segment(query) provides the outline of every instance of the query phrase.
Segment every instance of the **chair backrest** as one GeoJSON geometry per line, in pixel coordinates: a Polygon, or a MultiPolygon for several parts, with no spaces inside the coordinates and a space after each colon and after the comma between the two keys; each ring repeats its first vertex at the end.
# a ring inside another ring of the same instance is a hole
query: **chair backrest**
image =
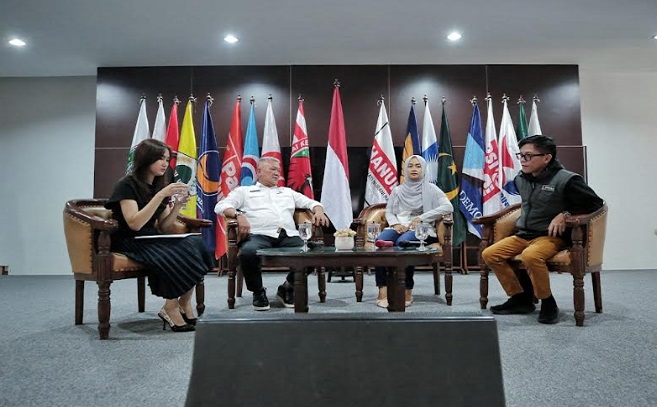
{"type": "Polygon", "coordinates": [[[587,269],[592,268],[599,268],[603,261],[603,252],[606,235],[606,228],[608,209],[606,203],[597,214],[591,218],[587,225],[587,231],[585,244],[587,255],[587,269]]]}
{"type": "Polygon", "coordinates": [[[64,231],[69,258],[73,273],[92,274],[95,249],[95,238],[92,223],[96,222],[101,224],[112,218],[112,212],[104,207],[105,200],[71,200],[66,203],[63,215],[64,231]]]}
{"type": "MultiPolygon", "coordinates": [[[[382,230],[388,226],[386,218],[386,203],[378,203],[364,208],[359,215],[359,219],[361,219],[366,223],[378,223],[382,230]]],[[[440,220],[436,222],[434,226],[436,230],[439,242],[441,245],[444,244],[445,226],[440,220]]]]}

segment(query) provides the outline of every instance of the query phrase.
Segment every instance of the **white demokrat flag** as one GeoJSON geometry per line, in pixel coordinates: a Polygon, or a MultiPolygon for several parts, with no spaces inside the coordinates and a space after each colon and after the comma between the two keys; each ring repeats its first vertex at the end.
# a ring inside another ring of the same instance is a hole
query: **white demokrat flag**
{"type": "Polygon", "coordinates": [[[542,131],[540,125],[538,116],[536,100],[533,100],[532,107],[530,119],[528,127],[528,136],[538,135],[542,135],[542,131]]]}
{"type": "Polygon", "coordinates": [[[365,194],[365,205],[368,206],[378,203],[387,203],[390,194],[393,187],[398,185],[396,160],[388,118],[383,100],[381,102],[380,111],[378,116],[368,170],[365,194]]]}
{"type": "Polygon", "coordinates": [[[150,132],[148,120],[147,118],[145,98],[142,98],[140,102],[140,108],[135,128],[129,153],[128,161],[126,169],[126,173],[130,174],[132,170],[134,158],[134,151],[137,145],[144,140],[150,138],[150,132]]]}
{"type": "Polygon", "coordinates": [[[166,126],[166,120],[162,97],[160,96],[158,99],[158,104],[159,104],[154,125],[153,133],[152,134],[152,138],[160,141],[165,142],[166,140],[167,127],[166,126]]]}
{"type": "Polygon", "coordinates": [[[497,137],[495,126],[493,111],[492,98],[488,97],[488,104],[487,120],[485,132],[485,145],[486,147],[484,169],[483,200],[483,215],[486,216],[494,213],[498,211],[502,208],[500,187],[499,182],[499,167],[500,163],[498,154],[497,137]]]}
{"type": "Polygon", "coordinates": [[[438,176],[438,155],[439,151],[435,129],[429,107],[429,103],[427,99],[425,102],[425,109],[423,123],[421,146],[422,153],[421,154],[427,163],[426,168],[426,173],[425,175],[428,181],[434,184],[437,184],[438,176]]]}
{"type": "Polygon", "coordinates": [[[285,179],[283,169],[283,164],[278,135],[272,105],[272,99],[270,98],[268,102],[264,127],[261,157],[273,157],[279,159],[280,173],[277,185],[280,187],[285,186],[285,179]]]}
{"type": "Polygon", "coordinates": [[[521,171],[521,163],[516,155],[519,151],[517,138],[508,108],[507,100],[505,99],[503,103],[503,113],[499,135],[499,146],[500,170],[500,178],[501,200],[504,207],[512,205],[521,201],[520,195],[514,183],[515,176],[521,171]]]}

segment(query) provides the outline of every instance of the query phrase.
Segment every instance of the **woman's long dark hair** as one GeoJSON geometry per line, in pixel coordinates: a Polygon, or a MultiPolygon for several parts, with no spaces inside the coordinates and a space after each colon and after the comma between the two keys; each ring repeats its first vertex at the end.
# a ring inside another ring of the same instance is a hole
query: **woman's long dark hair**
{"type": "MultiPolygon", "coordinates": [[[[154,163],[162,158],[166,151],[168,151],[170,158],[172,153],[168,145],[158,140],[152,139],[146,139],[138,144],[134,153],[133,169],[130,175],[143,189],[142,191],[145,195],[150,195],[151,187],[146,182],[146,178],[149,167],[154,163]]],[[[163,176],[155,176],[152,185],[153,194],[159,191],[171,181],[171,171],[168,170],[163,176]]]]}

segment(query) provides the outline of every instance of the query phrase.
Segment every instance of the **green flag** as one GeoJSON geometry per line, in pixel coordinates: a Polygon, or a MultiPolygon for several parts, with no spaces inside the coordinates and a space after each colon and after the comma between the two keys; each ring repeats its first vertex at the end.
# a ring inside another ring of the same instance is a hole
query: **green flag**
{"type": "Polygon", "coordinates": [[[466,234],[466,228],[464,219],[459,209],[459,191],[457,177],[457,170],[453,155],[451,136],[443,102],[438,159],[438,177],[437,184],[440,189],[444,191],[454,208],[453,217],[452,243],[453,247],[457,247],[465,240],[466,234]]]}
{"type": "Polygon", "coordinates": [[[518,103],[519,107],[519,115],[517,124],[516,128],[516,132],[517,140],[519,141],[527,137],[528,137],[528,126],[526,118],[525,111],[524,107],[525,101],[521,99],[518,103]]]}

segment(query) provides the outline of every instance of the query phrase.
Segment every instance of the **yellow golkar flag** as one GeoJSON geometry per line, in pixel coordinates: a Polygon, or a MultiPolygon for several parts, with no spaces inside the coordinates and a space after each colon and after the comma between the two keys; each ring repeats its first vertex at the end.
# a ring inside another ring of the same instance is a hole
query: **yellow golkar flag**
{"type": "Polygon", "coordinates": [[[196,140],[192,116],[193,102],[191,97],[187,104],[183,120],[178,150],[175,174],[175,181],[183,182],[187,184],[190,198],[180,211],[183,215],[194,218],[197,218],[197,191],[196,184],[197,154],[196,140]]]}

